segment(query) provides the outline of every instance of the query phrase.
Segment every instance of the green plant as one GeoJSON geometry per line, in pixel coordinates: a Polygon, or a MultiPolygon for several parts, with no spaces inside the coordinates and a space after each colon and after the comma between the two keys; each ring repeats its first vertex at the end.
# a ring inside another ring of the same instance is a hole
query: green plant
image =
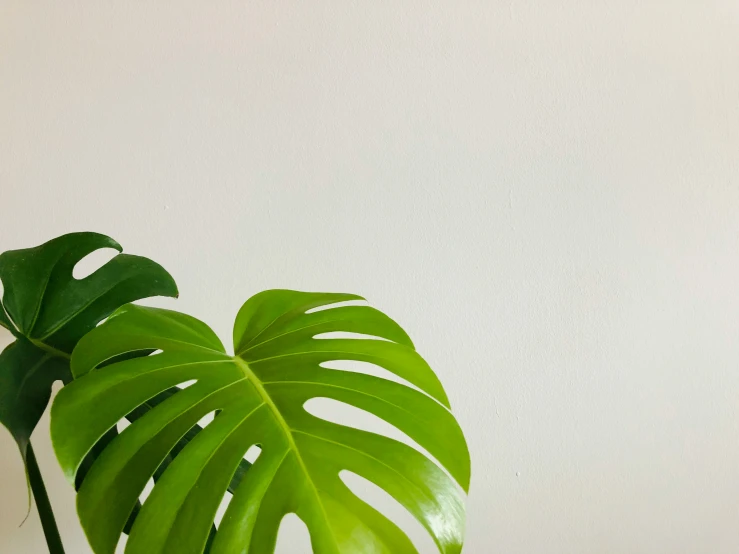
{"type": "Polygon", "coordinates": [[[353,494],[338,475],[345,470],[369,479],[389,493],[421,522],[444,554],[462,551],[465,495],[470,476],[468,448],[441,385],[404,331],[385,314],[367,306],[335,306],[342,301],[362,299],[355,295],[272,290],[254,295],[239,311],[234,328],[234,355],[227,354],[220,340],[203,322],[181,313],[126,304],[79,340],[71,356],[72,381],[59,393],[52,407],[51,434],[57,457],[68,479],[78,487],[77,508],[82,525],[95,554],[113,553],[122,533],[129,533],[126,553],[272,553],[280,521],[285,514],[294,512],[307,524],[315,553],[415,553],[412,543],[394,524],[353,494]],[[303,406],[311,398],[328,398],[355,406],[386,420],[421,445],[448,473],[419,451],[389,438],[329,422],[309,414],[303,406]],[[340,359],[375,363],[412,384],[415,388],[375,376],[325,367],[340,359]],[[234,495],[218,528],[214,527],[215,514],[227,490],[234,495]],[[150,477],[157,482],[142,507],[137,501],[150,477]],[[252,445],[262,449],[253,466],[242,457],[252,445]],[[323,338],[322,333],[360,333],[363,338],[323,338]],[[124,417],[134,422],[118,436],[116,425],[124,417]],[[216,416],[204,430],[196,424],[209,413],[216,416]]]}
{"type": "Polygon", "coordinates": [[[0,324],[13,334],[17,339],[0,354],[0,422],[10,431],[16,442],[25,465],[30,488],[35,498],[50,552],[62,552],[62,545],[30,441],[31,434],[45,409],[50,397],[52,382],[59,380],[67,384],[72,377],[69,367],[71,353],[78,340],[120,306],[135,300],[155,295],[177,296],[177,289],[173,279],[163,268],[151,260],[137,256],[121,254],[86,279],[76,280],[72,273],[76,264],[93,251],[103,248],[123,249],[114,239],[95,233],[73,233],[52,240],[38,247],[6,252],[0,255],[0,279],[5,290],[0,305],[0,324]]]}

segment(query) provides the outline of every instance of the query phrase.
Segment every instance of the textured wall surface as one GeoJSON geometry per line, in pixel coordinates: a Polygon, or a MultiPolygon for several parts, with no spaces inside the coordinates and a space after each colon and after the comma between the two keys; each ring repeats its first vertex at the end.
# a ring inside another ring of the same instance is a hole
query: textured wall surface
{"type": "MultiPolygon", "coordinates": [[[[115,236],[128,251],[150,256],[168,268],[180,283],[181,299],[153,303],[180,309],[207,321],[227,340],[237,307],[258,290],[274,287],[359,292],[403,324],[441,378],[468,438],[474,462],[466,554],[656,554],[739,552],[739,6],[736,1],[526,0],[239,2],[39,2],[4,0],[0,6],[0,250],[29,246],[71,230],[95,230],[115,236]]],[[[0,553],[43,553],[43,537],[35,512],[21,528],[26,495],[22,469],[9,434],[0,429],[0,553]]],[[[90,552],[73,513],[74,499],[51,454],[46,415],[34,437],[69,553],[90,552]]],[[[279,538],[281,554],[309,553],[300,525],[293,520],[279,538]]],[[[431,541],[402,513],[401,520],[424,554],[433,552],[431,541]]]]}

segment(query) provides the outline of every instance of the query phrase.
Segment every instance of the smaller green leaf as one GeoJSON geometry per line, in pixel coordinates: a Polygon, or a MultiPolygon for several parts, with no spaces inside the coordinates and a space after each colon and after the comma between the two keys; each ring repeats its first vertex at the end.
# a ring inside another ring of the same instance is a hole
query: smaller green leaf
{"type": "Polygon", "coordinates": [[[119,254],[92,274],[82,279],[76,279],[73,275],[74,266],[87,255],[100,248],[113,248],[121,252],[121,246],[111,238],[97,233],[72,233],[57,238],[37,247],[0,253],[0,277],[4,286],[3,304],[7,319],[11,320],[19,333],[41,347],[45,346],[70,354],[78,340],[121,305],[150,296],[177,296],[177,288],[171,276],[158,264],[146,258],[124,254],[119,254]]]}

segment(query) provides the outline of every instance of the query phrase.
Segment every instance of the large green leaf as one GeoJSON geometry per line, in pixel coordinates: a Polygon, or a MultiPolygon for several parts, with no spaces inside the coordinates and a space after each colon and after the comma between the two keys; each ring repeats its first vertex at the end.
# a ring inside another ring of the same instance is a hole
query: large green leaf
{"type": "Polygon", "coordinates": [[[295,512],[307,525],[316,554],[374,553],[401,554],[416,552],[411,542],[396,525],[353,494],[338,475],[344,469],[371,480],[393,496],[424,525],[444,554],[459,553],[463,542],[464,494],[470,482],[469,456],[464,437],[450,410],[441,384],[400,327],[383,313],[366,306],[333,307],[316,311],[311,309],[359,297],[352,295],[273,290],[254,295],[239,311],[234,330],[235,357],[227,354],[218,338],[205,324],[189,316],[170,311],[126,305],[78,343],[71,362],[76,380],[60,392],[52,407],[52,439],[57,456],[71,483],[87,453],[120,419],[162,392],[189,381],[196,381],[153,407],[109,443],[89,470],[77,496],[78,514],[95,554],[112,553],[144,487],[178,443],[199,420],[213,411],[219,414],[170,461],[141,508],[126,545],[127,554],[203,553],[220,503],[246,451],[255,444],[262,448],[261,454],[240,481],[212,543],[211,554],[273,553],[280,521],[285,514],[295,512]],[[451,478],[438,465],[415,449],[389,438],[326,421],[307,413],[303,404],[316,397],[338,400],[377,415],[414,439],[444,466],[451,478]],[[424,391],[370,375],[324,368],[322,363],[334,360],[358,360],[380,365],[424,391]],[[161,353],[99,366],[116,355],[154,348],[161,353]],[[380,338],[314,338],[320,334],[338,331],[360,333],[380,338]]]}
{"type": "Polygon", "coordinates": [[[0,355],[0,422],[10,430],[25,460],[31,434],[48,403],[52,383],[57,380],[67,382],[72,379],[68,364],[72,350],[80,338],[118,307],[134,300],[157,295],[177,296],[177,288],[172,278],[161,266],[146,258],[124,254],[119,254],[94,273],[82,279],[73,277],[74,266],[88,254],[101,248],[113,248],[121,251],[120,245],[109,237],[94,233],[72,233],[52,240],[38,247],[4,252],[0,256],[0,276],[5,290],[0,305],[0,324],[9,329],[18,339],[0,355]]]}

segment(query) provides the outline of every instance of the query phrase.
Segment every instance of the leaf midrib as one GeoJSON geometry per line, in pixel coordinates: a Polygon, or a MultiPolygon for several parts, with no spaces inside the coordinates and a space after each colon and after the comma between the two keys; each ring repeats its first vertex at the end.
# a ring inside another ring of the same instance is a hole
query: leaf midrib
{"type": "Polygon", "coordinates": [[[51,358],[51,354],[45,354],[42,358],[37,361],[26,373],[23,378],[18,388],[16,395],[16,400],[19,399],[30,377],[40,368],[51,358]]]}
{"type": "Polygon", "coordinates": [[[71,354],[58,349],[52,346],[47,344],[40,340],[26,337],[33,345],[51,355],[69,360],[71,359],[71,354]]]}
{"type": "MultiPolygon", "coordinates": [[[[60,320],[39,339],[43,341],[51,336],[61,329],[95,302],[123,283],[130,281],[133,277],[129,276],[124,279],[114,283],[76,309],[71,315],[68,315],[60,320]]],[[[35,320],[34,322],[34,328],[35,326],[35,320]]]]}
{"type": "Polygon", "coordinates": [[[45,297],[51,277],[61,258],[62,257],[58,257],[54,262],[48,272],[45,279],[41,293],[38,298],[33,317],[28,329],[28,334],[29,338],[32,333],[39,315],[43,301],[45,297]]]}
{"type": "Polygon", "coordinates": [[[234,360],[238,367],[242,370],[264,402],[272,412],[275,419],[282,430],[288,442],[288,449],[292,450],[305,476],[307,481],[315,496],[332,539],[337,551],[339,551],[338,543],[333,533],[333,529],[316,486],[312,479],[305,463],[296,444],[292,433],[292,429],[287,423],[269,394],[263,386],[261,381],[244,360],[238,356],[234,356],[234,360]]]}
{"type": "Polygon", "coordinates": [[[28,329],[26,332],[22,331],[5,306],[3,302],[4,298],[0,299],[0,305],[8,321],[15,328],[15,334],[8,326],[1,325],[9,330],[15,335],[24,337],[35,346],[51,355],[69,360],[71,358],[71,354],[58,349],[42,341],[49,336],[48,335],[39,340],[32,337],[33,331],[41,309],[48,287],[51,275],[59,262],[58,258],[52,266],[46,276],[42,290],[34,309],[34,314],[28,329]]]}

